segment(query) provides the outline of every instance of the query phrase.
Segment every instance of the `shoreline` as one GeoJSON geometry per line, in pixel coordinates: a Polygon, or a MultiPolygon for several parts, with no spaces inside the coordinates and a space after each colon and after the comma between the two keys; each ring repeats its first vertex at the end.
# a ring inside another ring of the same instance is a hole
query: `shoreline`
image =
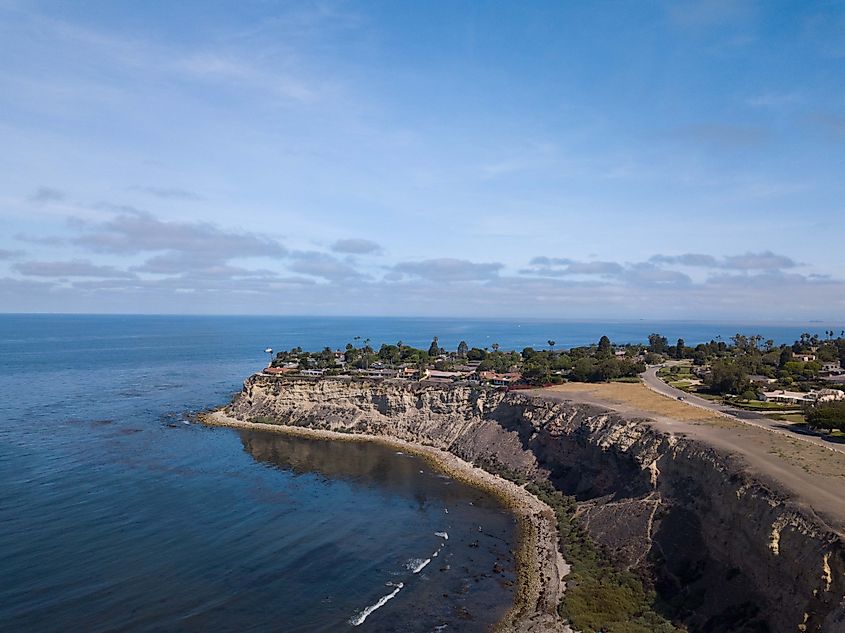
{"type": "Polygon", "coordinates": [[[492,629],[498,633],[538,633],[542,631],[556,631],[560,633],[572,633],[570,629],[557,614],[557,607],[565,589],[565,577],[570,571],[558,548],[557,521],[553,509],[516,483],[492,474],[442,449],[388,436],[358,433],[348,433],[305,427],[244,421],[231,416],[219,409],[201,414],[198,419],[206,425],[277,433],[315,439],[379,443],[420,457],[451,478],[479,489],[496,498],[517,519],[517,534],[515,552],[517,567],[517,579],[512,606],[492,629]],[[559,578],[559,587],[542,587],[542,581],[559,578]]]}

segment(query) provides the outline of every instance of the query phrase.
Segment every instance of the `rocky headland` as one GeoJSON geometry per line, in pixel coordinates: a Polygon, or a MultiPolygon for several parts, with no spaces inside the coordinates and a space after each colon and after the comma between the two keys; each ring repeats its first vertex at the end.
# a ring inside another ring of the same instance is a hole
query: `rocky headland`
{"type": "Polygon", "coordinates": [[[469,471],[476,483],[506,490],[505,501],[515,508],[523,526],[522,578],[514,607],[502,625],[503,630],[524,631],[566,630],[555,608],[561,596],[561,577],[567,569],[560,559],[552,511],[542,503],[532,504],[525,489],[510,482],[504,487],[475,472],[518,473],[524,480],[543,483],[577,499],[576,519],[619,569],[634,571],[655,589],[660,611],[692,632],[845,633],[845,539],[839,529],[773,483],[750,475],[741,460],[698,441],[667,434],[645,420],[627,418],[595,406],[470,386],[342,379],[313,380],[256,375],[249,378],[235,400],[208,421],[218,424],[291,428],[346,438],[376,438],[416,447],[443,465],[446,452],[457,459],[447,469],[453,474],[469,471]]]}

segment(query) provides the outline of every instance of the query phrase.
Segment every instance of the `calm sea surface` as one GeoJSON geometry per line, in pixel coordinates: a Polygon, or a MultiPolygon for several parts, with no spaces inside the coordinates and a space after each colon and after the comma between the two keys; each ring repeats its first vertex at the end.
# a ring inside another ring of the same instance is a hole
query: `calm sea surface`
{"type": "Polygon", "coordinates": [[[227,402],[245,377],[267,363],[263,349],[342,347],[356,336],[382,342],[427,346],[435,334],[449,348],[464,338],[472,346],[543,347],[551,337],[561,347],[593,342],[606,333],[616,342],[641,341],[653,330],[692,343],[742,331],[789,342],[803,331],[820,332],[835,326],[767,326],[631,323],[571,323],[414,319],[0,315],[0,631],[483,631],[507,609],[512,598],[514,521],[491,499],[437,473],[420,460],[376,445],[319,442],[194,425],[190,414],[227,402]]]}

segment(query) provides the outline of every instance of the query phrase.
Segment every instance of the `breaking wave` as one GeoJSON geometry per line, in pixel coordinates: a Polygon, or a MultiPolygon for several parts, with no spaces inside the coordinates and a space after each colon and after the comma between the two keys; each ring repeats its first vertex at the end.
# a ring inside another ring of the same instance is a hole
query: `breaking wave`
{"type": "Polygon", "coordinates": [[[417,574],[431,562],[430,558],[425,559],[413,559],[409,560],[406,566],[413,574],[417,574]]]}
{"type": "Polygon", "coordinates": [[[395,585],[395,589],[390,593],[382,597],[375,603],[367,607],[358,614],[349,620],[349,623],[356,627],[363,624],[367,617],[397,595],[404,586],[401,582],[395,585]]]}

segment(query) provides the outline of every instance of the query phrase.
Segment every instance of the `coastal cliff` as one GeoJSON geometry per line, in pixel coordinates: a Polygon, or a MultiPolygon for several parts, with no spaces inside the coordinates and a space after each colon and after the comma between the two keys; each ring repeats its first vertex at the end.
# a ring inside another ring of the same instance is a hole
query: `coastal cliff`
{"type": "MultiPolygon", "coordinates": [[[[773,484],[751,477],[737,460],[697,442],[656,431],[646,420],[629,420],[597,407],[475,387],[382,381],[288,379],[256,375],[247,380],[242,391],[223,413],[243,422],[262,422],[353,434],[388,437],[440,449],[492,472],[518,473],[527,480],[550,482],[559,490],[578,499],[577,519],[597,543],[602,544],[618,568],[633,569],[654,584],[662,610],[693,632],[799,632],[842,633],[845,629],[845,538],[808,508],[791,499],[773,484]]],[[[538,598],[548,613],[551,591],[538,598]]]]}

